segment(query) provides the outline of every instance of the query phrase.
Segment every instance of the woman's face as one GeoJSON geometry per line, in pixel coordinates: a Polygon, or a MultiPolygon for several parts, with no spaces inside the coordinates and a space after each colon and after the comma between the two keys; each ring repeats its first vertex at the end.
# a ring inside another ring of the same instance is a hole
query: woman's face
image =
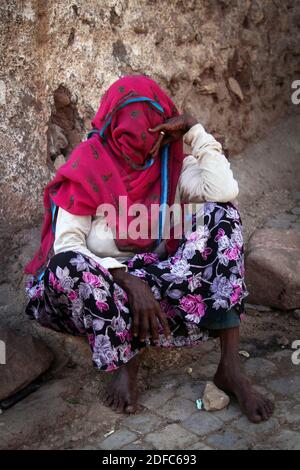
{"type": "Polygon", "coordinates": [[[118,111],[112,120],[111,131],[112,140],[114,145],[125,158],[127,157],[137,165],[144,165],[148,158],[159,137],[159,133],[150,133],[148,129],[154,127],[164,121],[163,115],[156,111],[146,102],[139,102],[130,104],[118,111]]]}

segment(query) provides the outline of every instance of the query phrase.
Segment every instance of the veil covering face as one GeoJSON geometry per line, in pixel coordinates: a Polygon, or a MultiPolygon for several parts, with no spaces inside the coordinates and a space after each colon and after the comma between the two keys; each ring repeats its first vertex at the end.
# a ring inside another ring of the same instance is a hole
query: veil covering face
{"type": "Polygon", "coordinates": [[[41,246],[33,259],[25,268],[25,272],[35,274],[45,263],[54,241],[53,216],[55,208],[60,207],[72,214],[83,216],[94,216],[99,213],[99,206],[108,204],[114,207],[117,217],[108,223],[114,230],[116,246],[122,251],[143,252],[152,250],[157,240],[157,236],[151,238],[151,227],[159,225],[159,213],[150,209],[153,204],[160,204],[164,192],[164,201],[171,206],[174,202],[176,189],[184,157],[182,139],[172,143],[168,146],[167,158],[164,162],[168,176],[167,181],[163,181],[162,150],[151,156],[150,151],[159,137],[159,133],[152,133],[148,130],[179,114],[173,102],[154,80],[142,75],[134,75],[121,78],[111,85],[104,95],[92,124],[93,129],[90,133],[90,138],[77,146],[66,163],[60,167],[54,178],[46,187],[44,193],[44,207],[45,211],[41,237],[41,246]],[[148,220],[147,235],[133,240],[125,229],[139,215],[132,215],[134,211],[129,210],[136,204],[142,204],[145,209],[148,220]],[[126,198],[127,212],[120,214],[119,196],[126,198]]]}

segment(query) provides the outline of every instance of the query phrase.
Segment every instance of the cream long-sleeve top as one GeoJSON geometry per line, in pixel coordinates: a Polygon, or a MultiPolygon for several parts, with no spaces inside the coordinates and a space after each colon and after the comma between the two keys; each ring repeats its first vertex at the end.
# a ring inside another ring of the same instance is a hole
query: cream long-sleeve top
{"type": "MultiPolygon", "coordinates": [[[[184,158],[183,165],[176,192],[175,202],[183,201],[196,203],[213,202],[226,202],[233,201],[238,195],[238,185],[230,168],[230,164],[222,151],[222,146],[211,134],[207,133],[201,124],[195,124],[184,136],[184,142],[191,147],[191,154],[184,158]]],[[[57,215],[54,248],[55,254],[68,251],[77,252],[92,258],[107,269],[126,267],[122,263],[135,253],[121,251],[117,248],[112,232],[107,226],[105,216],[83,216],[73,215],[59,207],[57,215]]]]}

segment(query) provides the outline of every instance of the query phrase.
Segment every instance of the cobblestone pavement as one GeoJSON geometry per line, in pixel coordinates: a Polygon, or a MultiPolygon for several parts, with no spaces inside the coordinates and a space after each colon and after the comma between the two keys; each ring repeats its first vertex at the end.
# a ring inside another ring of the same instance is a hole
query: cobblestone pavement
{"type": "Polygon", "coordinates": [[[199,347],[199,352],[191,362],[178,370],[169,370],[153,378],[152,389],[144,392],[141,396],[140,402],[144,409],[138,414],[122,418],[113,429],[114,433],[105,438],[102,434],[92,436],[87,444],[79,448],[88,449],[194,449],[300,449],[300,366],[293,365],[291,358],[292,351],[283,349],[268,353],[263,357],[243,358],[245,370],[252,379],[259,384],[256,388],[276,400],[276,410],[274,415],[269,421],[258,424],[252,424],[242,415],[236,402],[232,400],[228,407],[220,411],[210,412],[197,410],[195,402],[202,394],[206,379],[210,379],[217,366],[218,350],[217,344],[214,340],[199,347]],[[188,374],[188,368],[192,368],[192,373],[188,374]]]}

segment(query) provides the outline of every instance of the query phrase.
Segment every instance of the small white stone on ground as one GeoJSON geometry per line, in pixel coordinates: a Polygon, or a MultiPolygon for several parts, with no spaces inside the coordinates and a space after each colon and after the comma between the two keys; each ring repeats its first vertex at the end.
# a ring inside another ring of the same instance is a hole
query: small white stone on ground
{"type": "Polygon", "coordinates": [[[204,406],[204,410],[209,411],[220,410],[224,408],[229,404],[230,400],[228,396],[221,390],[216,387],[213,382],[207,382],[202,399],[204,406]]]}
{"type": "Polygon", "coordinates": [[[239,352],[239,356],[240,355],[244,357],[249,358],[250,356],[250,355],[247,351],[243,350],[240,350],[239,352]]]}

